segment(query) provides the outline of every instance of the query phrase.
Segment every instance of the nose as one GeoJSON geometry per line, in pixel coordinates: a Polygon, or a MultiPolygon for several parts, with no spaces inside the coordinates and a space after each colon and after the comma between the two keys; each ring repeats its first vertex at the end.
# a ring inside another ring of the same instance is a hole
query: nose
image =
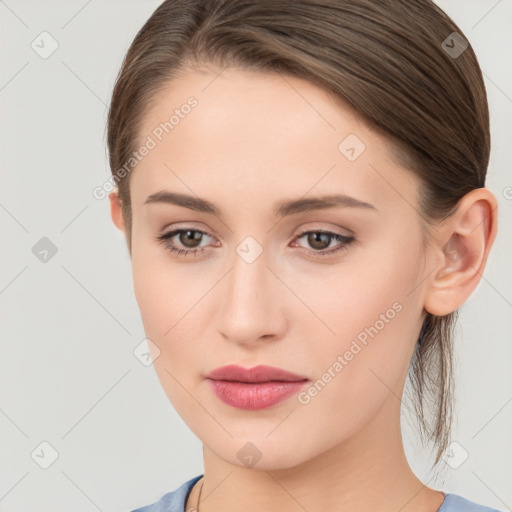
{"type": "Polygon", "coordinates": [[[273,271],[267,267],[268,263],[265,251],[254,261],[249,262],[237,254],[234,255],[232,268],[225,278],[224,285],[220,291],[218,317],[219,324],[218,328],[224,339],[238,344],[251,345],[259,345],[263,339],[270,341],[281,337],[286,329],[286,315],[284,309],[284,297],[285,289],[273,271]]]}

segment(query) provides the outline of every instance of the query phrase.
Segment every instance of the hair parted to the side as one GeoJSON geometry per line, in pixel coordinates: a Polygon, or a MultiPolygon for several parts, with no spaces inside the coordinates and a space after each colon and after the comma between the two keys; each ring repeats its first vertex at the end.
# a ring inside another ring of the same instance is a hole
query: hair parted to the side
{"type": "MultiPolygon", "coordinates": [[[[489,117],[486,92],[480,67],[470,44],[456,59],[443,50],[442,43],[454,32],[464,37],[457,25],[431,0],[176,0],[165,0],[155,11],[136,36],[125,57],[113,90],[107,124],[110,167],[113,175],[127,162],[146,134],[141,134],[141,125],[153,98],[183,71],[204,64],[281,73],[305,79],[324,89],[342,105],[347,105],[390,142],[396,160],[421,178],[420,213],[427,227],[450,216],[463,196],[472,190],[484,186],[490,150],[489,117]]],[[[437,447],[434,466],[438,464],[450,440],[454,389],[452,375],[453,330],[457,311],[442,317],[426,314],[408,374],[415,394],[415,407],[423,443],[433,441],[437,447]],[[431,409],[433,421],[426,417],[424,404],[431,409]]],[[[130,178],[130,174],[117,182],[125,224],[128,249],[131,253],[131,227],[130,178]]]]}

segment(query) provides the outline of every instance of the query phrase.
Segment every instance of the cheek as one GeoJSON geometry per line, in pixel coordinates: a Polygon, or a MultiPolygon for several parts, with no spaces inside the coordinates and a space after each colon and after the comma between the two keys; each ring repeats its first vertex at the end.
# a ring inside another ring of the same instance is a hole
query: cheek
{"type": "Polygon", "coordinates": [[[148,337],[150,333],[158,339],[163,340],[171,337],[175,329],[180,329],[181,324],[180,318],[185,317],[187,310],[191,309],[201,296],[201,289],[205,287],[201,285],[202,280],[196,271],[196,277],[192,279],[193,265],[185,265],[184,270],[171,261],[171,256],[166,253],[163,247],[141,235],[135,234],[132,247],[132,276],[134,292],[148,337]]]}
{"type": "Polygon", "coordinates": [[[141,267],[135,264],[133,268],[134,274],[134,291],[139,308],[146,335],[160,348],[162,357],[171,361],[178,361],[184,358],[189,351],[193,356],[195,345],[190,340],[201,339],[201,325],[198,321],[203,314],[203,309],[207,304],[206,294],[211,287],[211,283],[201,282],[196,278],[186,277],[174,268],[152,265],[141,267]]]}
{"type": "Polygon", "coordinates": [[[167,255],[162,248],[153,248],[149,242],[139,243],[133,244],[132,262],[133,284],[135,297],[139,308],[146,336],[156,345],[154,361],[153,365],[168,394],[173,395],[177,384],[172,375],[181,381],[199,378],[198,373],[205,369],[198,365],[198,361],[202,361],[200,341],[204,339],[204,333],[211,315],[211,291],[216,279],[212,277],[213,272],[198,270],[195,264],[185,264],[181,267],[167,255]]]}
{"type": "Polygon", "coordinates": [[[199,280],[184,276],[183,272],[177,272],[175,265],[157,263],[136,249],[133,253],[132,261],[134,292],[140,311],[146,337],[154,344],[151,354],[155,371],[163,389],[173,406],[180,415],[187,418],[202,417],[202,410],[194,408],[195,403],[185,390],[192,389],[200,370],[198,363],[202,360],[199,344],[191,342],[201,339],[201,327],[197,321],[204,305],[199,299],[212,286],[204,282],[202,287],[199,280]],[[146,264],[150,260],[154,264],[146,264]]]}
{"type": "MultiPolygon", "coordinates": [[[[310,274],[307,280],[302,280],[301,289],[296,291],[300,296],[308,297],[308,303],[329,330],[317,321],[317,326],[323,334],[315,345],[315,350],[310,352],[311,369],[316,369],[320,393],[312,389],[312,395],[322,396],[317,403],[324,402],[325,407],[336,402],[333,412],[343,415],[346,410],[355,411],[375,407],[390,393],[390,389],[400,397],[402,383],[407,373],[421,320],[422,309],[418,290],[413,291],[422,278],[417,270],[421,255],[418,241],[411,240],[409,246],[402,245],[400,249],[389,240],[387,245],[383,242],[375,245],[375,251],[360,252],[355,258],[347,258],[334,274],[332,268],[324,273],[310,274]]],[[[310,332],[313,332],[313,322],[308,322],[310,332]]]]}
{"type": "Polygon", "coordinates": [[[362,293],[359,300],[353,296],[345,302],[345,310],[332,307],[328,310],[323,310],[324,317],[337,334],[330,339],[326,337],[309,352],[309,359],[316,372],[316,377],[310,386],[298,397],[300,405],[297,412],[303,412],[295,417],[302,422],[306,430],[314,431],[321,428],[327,445],[335,438],[346,439],[358,432],[387,402],[398,407],[414,346],[414,331],[418,309],[405,301],[398,302],[394,293],[385,292],[385,287],[373,294],[362,293]],[[318,417],[325,416],[325,411],[329,411],[327,422],[319,428],[318,417]]]}

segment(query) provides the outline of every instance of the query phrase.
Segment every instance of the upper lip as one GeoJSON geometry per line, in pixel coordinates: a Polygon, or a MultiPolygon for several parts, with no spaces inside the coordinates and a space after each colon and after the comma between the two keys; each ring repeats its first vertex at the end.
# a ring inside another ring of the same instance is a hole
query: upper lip
{"type": "Polygon", "coordinates": [[[261,365],[250,368],[246,368],[236,365],[228,365],[215,369],[207,374],[206,378],[217,380],[244,382],[257,382],[280,381],[289,381],[287,382],[310,380],[306,377],[295,374],[280,368],[265,365],[261,365]]]}

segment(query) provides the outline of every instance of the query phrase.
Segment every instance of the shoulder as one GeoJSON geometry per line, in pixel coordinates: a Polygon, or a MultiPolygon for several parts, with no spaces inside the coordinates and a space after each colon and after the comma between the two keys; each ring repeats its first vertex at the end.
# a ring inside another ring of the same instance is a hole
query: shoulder
{"type": "Polygon", "coordinates": [[[132,512],[184,512],[186,500],[193,486],[203,475],[199,475],[183,483],[180,487],[164,495],[157,501],[153,503],[131,511],[132,512]]]}
{"type": "Polygon", "coordinates": [[[471,501],[459,495],[451,493],[446,493],[445,498],[438,512],[501,512],[496,509],[485,506],[471,501]]]}

